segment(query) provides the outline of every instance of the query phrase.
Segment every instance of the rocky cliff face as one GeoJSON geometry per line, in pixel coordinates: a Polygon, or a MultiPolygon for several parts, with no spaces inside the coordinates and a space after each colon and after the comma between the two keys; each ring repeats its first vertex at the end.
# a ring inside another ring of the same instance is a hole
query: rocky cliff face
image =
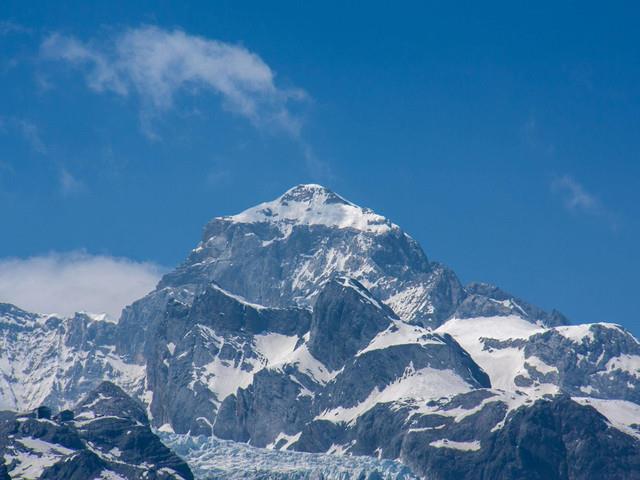
{"type": "Polygon", "coordinates": [[[403,319],[426,324],[436,324],[451,314],[463,298],[463,289],[454,273],[445,267],[429,261],[417,242],[386,218],[351,203],[334,193],[318,185],[301,185],[290,190],[274,201],[261,204],[235,216],[215,218],[206,226],[201,243],[192,251],[185,263],[162,280],[160,287],[199,284],[214,280],[224,288],[258,304],[276,307],[311,306],[322,285],[336,275],[344,275],[357,280],[388,305],[403,319]]]}
{"type": "Polygon", "coordinates": [[[43,408],[33,414],[22,414],[8,411],[0,412],[0,456],[5,478],[85,480],[91,478],[136,480],[141,478],[175,480],[192,480],[193,476],[188,466],[167,448],[151,430],[144,406],[124,393],[120,388],[109,382],[103,382],[97,389],[91,392],[71,411],[63,412],[51,419],[43,408]]]}
{"type": "Polygon", "coordinates": [[[457,306],[454,316],[460,318],[493,317],[516,315],[533,323],[538,323],[545,326],[551,327],[565,325],[569,323],[567,318],[559,312],[555,310],[549,313],[514,296],[493,285],[475,282],[465,286],[465,296],[462,302],[457,306]]]}
{"type": "Polygon", "coordinates": [[[306,433],[321,429],[321,438],[315,439],[326,448],[314,447],[314,451],[324,451],[342,444],[344,426],[379,404],[409,403],[417,405],[431,398],[490,386],[488,377],[452,339],[433,334],[422,327],[404,324],[357,282],[341,278],[328,283],[318,296],[311,320],[311,329],[294,350],[279,363],[259,371],[251,384],[226,398],[222,405],[214,427],[214,435],[239,441],[250,441],[252,445],[280,448],[293,445],[306,433]]]}
{"type": "Polygon", "coordinates": [[[469,441],[462,437],[458,440],[431,440],[432,435],[420,432],[405,438],[401,448],[405,451],[404,458],[412,459],[415,471],[432,478],[447,479],[472,478],[509,480],[514,478],[530,480],[555,479],[635,479],[640,478],[640,440],[610,427],[605,417],[592,407],[581,405],[565,396],[558,396],[548,399],[540,399],[528,407],[516,409],[502,428],[483,432],[481,441],[469,441]]]}
{"type": "Polygon", "coordinates": [[[303,309],[272,309],[251,304],[212,283],[195,297],[190,305],[171,300],[157,322],[149,326],[149,339],[145,342],[144,357],[147,368],[147,387],[153,394],[149,408],[157,425],[168,424],[177,431],[210,434],[219,406],[226,397],[240,388],[251,384],[255,373],[276,362],[291,350],[309,328],[310,312],[303,309]]]}
{"type": "Polygon", "coordinates": [[[436,478],[635,478],[640,436],[640,344],[630,333],[613,324],[571,325],[558,311],[549,313],[491,285],[476,283],[463,287],[450,269],[428,259],[416,242],[392,222],[317,185],[302,185],[289,190],[283,196],[234,216],[216,218],[207,225],[202,240],[182,265],[162,279],[157,289],[125,309],[117,325],[84,314],[68,319],[30,314],[10,306],[0,308],[0,401],[9,407],[46,401],[65,406],[97,385],[102,377],[109,378],[142,401],[153,425],[166,433],[214,436],[276,450],[366,455],[381,459],[399,459],[418,474],[436,478]],[[587,456],[584,444],[597,453],[587,456]],[[539,446],[540,437],[551,446],[539,446]]]}
{"type": "Polygon", "coordinates": [[[79,314],[71,318],[59,318],[55,316],[30,313],[8,304],[0,304],[0,408],[15,409],[29,409],[44,404],[53,405],[63,408],[74,404],[103,380],[108,379],[118,383],[134,394],[142,394],[145,374],[143,366],[125,363],[114,351],[117,326],[101,317],[79,314]]]}
{"type": "Polygon", "coordinates": [[[640,387],[640,343],[628,332],[618,325],[603,323],[546,328],[514,315],[502,317],[453,318],[435,330],[441,334],[449,333],[463,346],[489,375],[493,386],[510,391],[523,391],[536,396],[547,393],[564,393],[575,396],[589,396],[597,398],[629,400],[638,403],[640,387]]]}

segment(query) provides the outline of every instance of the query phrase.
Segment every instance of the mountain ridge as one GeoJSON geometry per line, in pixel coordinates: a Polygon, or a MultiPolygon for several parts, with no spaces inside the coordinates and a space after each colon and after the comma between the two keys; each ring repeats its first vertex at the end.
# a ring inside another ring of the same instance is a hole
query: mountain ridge
{"type": "MultiPolygon", "coordinates": [[[[454,272],[442,263],[430,261],[418,243],[398,226],[386,218],[368,209],[356,205],[328,189],[316,184],[302,184],[292,188],[276,199],[250,208],[239,214],[212,218],[204,228],[201,241],[182,264],[161,279],[159,288],[192,282],[203,283],[213,280],[227,290],[243,296],[249,301],[270,307],[311,306],[321,286],[333,276],[342,274],[356,279],[388,305],[403,319],[434,328],[455,314],[465,299],[475,295],[487,303],[487,295],[467,291],[454,272]],[[269,276],[277,280],[270,284],[256,283],[252,277],[269,276]],[[234,251],[242,251],[242,257],[235,255],[234,251]]],[[[568,322],[560,313],[549,314],[538,308],[532,308],[535,319],[556,324],[568,322]]]]}
{"type": "Polygon", "coordinates": [[[114,480],[141,478],[152,478],[160,480],[190,480],[194,478],[187,464],[166,447],[151,430],[144,407],[111,382],[102,382],[85,396],[72,410],[66,410],[52,417],[49,409],[43,405],[30,414],[0,411],[0,478],[85,480],[90,478],[114,480]],[[7,476],[2,477],[3,467],[7,476]]]}
{"type": "MultiPolygon", "coordinates": [[[[171,435],[210,435],[267,449],[371,456],[380,459],[400,460],[416,473],[439,479],[472,478],[481,464],[495,478],[509,478],[513,472],[532,479],[548,473],[545,457],[552,458],[555,478],[569,478],[573,471],[619,479],[600,466],[609,462],[602,454],[594,465],[575,441],[561,442],[566,458],[534,446],[532,437],[524,436],[534,459],[529,472],[520,470],[523,457],[509,442],[528,430],[551,424],[550,438],[587,436],[594,445],[626,454],[625,463],[635,465],[640,447],[640,343],[626,329],[610,324],[571,325],[558,311],[547,312],[490,284],[461,284],[454,272],[438,262],[430,261],[418,243],[390,221],[315,184],[295,187],[271,202],[266,202],[235,216],[216,217],[205,226],[202,240],[176,269],[164,276],[154,291],[125,308],[117,325],[81,313],[67,320],[32,314],[5,305],[0,311],[0,402],[10,388],[43,392],[33,401],[51,400],[62,405],[96,387],[105,376],[141,401],[153,426],[171,435]],[[583,423],[575,428],[565,425],[562,411],[583,423]],[[576,471],[566,466],[569,456],[581,462],[576,471]],[[450,467],[461,476],[451,478],[450,467]]],[[[32,408],[25,393],[19,402],[32,408]]]]}

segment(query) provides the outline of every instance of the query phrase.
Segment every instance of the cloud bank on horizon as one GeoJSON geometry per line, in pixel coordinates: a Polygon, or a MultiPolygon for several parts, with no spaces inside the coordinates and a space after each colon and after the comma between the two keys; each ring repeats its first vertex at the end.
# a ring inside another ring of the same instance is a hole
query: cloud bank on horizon
{"type": "Polygon", "coordinates": [[[150,118],[173,107],[175,96],[182,91],[194,94],[207,90],[220,94],[224,109],[247,119],[258,128],[277,128],[295,136],[299,134],[301,122],[290,110],[290,103],[307,99],[307,94],[299,88],[281,88],[275,84],[275,73],[258,55],[241,46],[190,34],[178,29],[172,31],[152,26],[144,26],[137,28],[129,28],[105,39],[84,42],[76,37],[53,32],[41,44],[41,54],[44,59],[63,62],[82,70],[89,88],[97,93],[112,92],[121,96],[137,95],[141,101],[143,126],[146,133],[153,137],[150,118]]]}
{"type": "Polygon", "coordinates": [[[10,258],[0,259],[0,302],[13,304],[26,310],[41,313],[55,313],[67,316],[79,311],[94,313],[105,313],[112,319],[119,319],[122,308],[143,296],[154,288],[163,272],[162,267],[150,262],[138,262],[128,259],[102,255],[93,255],[83,252],[69,252],[67,253],[54,253],[26,258],[10,258]]]}

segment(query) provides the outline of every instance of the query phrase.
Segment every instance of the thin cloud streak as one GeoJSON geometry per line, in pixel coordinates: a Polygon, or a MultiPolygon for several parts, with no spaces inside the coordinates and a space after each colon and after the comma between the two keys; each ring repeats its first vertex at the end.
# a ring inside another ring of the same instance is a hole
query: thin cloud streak
{"type": "Polygon", "coordinates": [[[86,185],[81,181],[74,176],[67,170],[63,168],[60,171],[59,179],[60,189],[61,193],[65,196],[69,196],[80,193],[86,190],[86,185]]]}
{"type": "Polygon", "coordinates": [[[589,213],[596,213],[602,208],[598,199],[590,193],[579,183],[575,179],[568,175],[564,175],[556,178],[552,181],[552,188],[556,191],[560,192],[563,197],[564,204],[567,209],[571,211],[581,211],[589,213]]]}
{"type": "Polygon", "coordinates": [[[41,154],[45,154],[47,152],[47,148],[41,138],[38,127],[34,123],[27,120],[22,119],[16,121],[17,126],[21,133],[23,137],[29,144],[34,151],[41,154]]]}
{"type": "Polygon", "coordinates": [[[258,55],[240,46],[188,34],[181,30],[168,31],[150,25],[126,30],[104,41],[83,42],[75,37],[55,33],[46,38],[41,46],[41,54],[44,59],[64,62],[83,70],[88,87],[98,93],[111,92],[121,96],[136,96],[142,101],[141,121],[145,130],[153,136],[152,130],[149,126],[154,116],[173,109],[177,93],[185,92],[197,94],[207,90],[220,95],[224,109],[248,120],[258,128],[282,130],[296,138],[299,134],[302,121],[290,111],[290,104],[306,100],[307,94],[301,89],[283,89],[276,85],[274,72],[258,55]]]}
{"type": "Polygon", "coordinates": [[[30,34],[33,30],[13,21],[7,20],[3,20],[5,21],[0,21],[0,36],[14,35],[19,34],[30,34]]]}
{"type": "Polygon", "coordinates": [[[4,117],[0,116],[0,133],[6,133],[9,131],[17,132],[28,144],[34,152],[45,155],[47,152],[47,148],[41,137],[39,127],[34,123],[27,119],[15,117],[4,117]]]}
{"type": "Polygon", "coordinates": [[[554,177],[551,182],[551,189],[561,197],[565,209],[570,212],[576,214],[583,214],[603,218],[615,232],[619,226],[616,216],[607,208],[603,204],[597,196],[589,191],[580,183],[574,178],[567,174],[554,177]]]}

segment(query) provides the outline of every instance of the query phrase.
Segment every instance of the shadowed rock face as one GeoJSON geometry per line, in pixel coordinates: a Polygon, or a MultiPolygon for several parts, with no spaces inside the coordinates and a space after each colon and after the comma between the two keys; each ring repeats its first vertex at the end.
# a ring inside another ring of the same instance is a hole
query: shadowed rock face
{"type": "MultiPolygon", "coordinates": [[[[270,358],[259,350],[257,342],[266,335],[274,335],[278,338],[292,339],[288,342],[294,345],[303,334],[309,330],[311,314],[308,310],[296,308],[286,309],[265,308],[249,303],[223,290],[216,284],[210,283],[185,304],[173,298],[169,299],[163,312],[150,318],[145,341],[140,349],[140,357],[146,364],[147,388],[154,392],[150,408],[157,427],[168,422],[176,432],[211,435],[211,426],[215,421],[218,407],[228,393],[235,391],[230,385],[244,386],[255,372],[264,367],[270,358]]],[[[120,340],[126,343],[127,337],[124,329],[120,340]]]]}
{"type": "Polygon", "coordinates": [[[380,332],[386,329],[391,323],[391,319],[397,318],[390,308],[374,299],[368,291],[357,281],[342,277],[329,282],[323,289],[316,301],[312,317],[308,347],[311,354],[332,370],[338,370],[346,360],[368,345],[371,340],[380,332]]]}
{"type": "Polygon", "coordinates": [[[591,407],[579,405],[568,397],[560,396],[547,400],[539,400],[530,407],[516,411],[505,426],[482,439],[480,448],[476,451],[464,451],[453,448],[423,448],[424,438],[420,436],[408,437],[402,447],[413,464],[414,470],[441,480],[471,478],[509,480],[514,478],[530,480],[557,479],[640,479],[640,445],[639,441],[609,426],[605,418],[591,407]]]}
{"type": "Polygon", "coordinates": [[[119,418],[130,422],[144,426],[149,426],[149,421],[143,404],[127,395],[121,388],[110,382],[103,382],[94,390],[87,395],[74,409],[74,419],[86,417],[86,418],[105,417],[119,418]]]}
{"type": "Polygon", "coordinates": [[[640,344],[630,333],[615,325],[609,324],[593,324],[584,327],[583,334],[572,339],[567,333],[580,327],[571,327],[566,331],[562,329],[551,329],[531,336],[525,339],[515,339],[503,341],[488,339],[484,341],[486,348],[499,352],[504,349],[517,348],[521,350],[526,361],[532,361],[532,365],[527,366],[526,375],[520,375],[515,378],[515,385],[525,388],[535,382],[556,384],[566,394],[581,397],[587,395],[597,398],[620,399],[640,403],[640,361],[633,363],[635,358],[640,360],[640,344]],[[548,371],[541,372],[534,367],[535,363],[530,359],[539,359],[545,365],[554,366],[548,371]]]}
{"type": "Polygon", "coordinates": [[[90,478],[118,478],[133,479],[146,478],[191,480],[193,476],[188,466],[165,446],[151,430],[144,408],[138,401],[132,399],[118,387],[109,382],[104,382],[75,407],[75,420],[59,422],[21,415],[13,412],[0,412],[0,453],[6,462],[0,472],[6,472],[9,477],[24,475],[28,478],[84,480],[90,478]]]}
{"type": "Polygon", "coordinates": [[[549,313],[490,284],[476,282],[465,286],[465,299],[456,307],[455,316],[459,318],[486,317],[516,315],[533,322],[537,322],[548,327],[565,325],[569,323],[568,319],[558,311],[553,310],[549,313]]]}
{"type": "MultiPolygon", "coordinates": [[[[332,445],[340,445],[357,440],[348,424],[357,421],[359,415],[377,407],[393,409],[399,406],[398,400],[405,398],[410,405],[419,406],[421,395],[443,395],[451,392],[490,387],[488,377],[453,339],[433,334],[421,327],[406,325],[359,283],[342,278],[328,283],[318,296],[312,317],[308,339],[300,344],[287,362],[258,372],[249,386],[226,398],[220,408],[214,427],[214,433],[217,437],[252,443],[256,446],[272,446],[279,448],[288,443],[295,449],[326,452],[332,445]],[[315,370],[320,364],[325,370],[315,370]]],[[[401,423],[400,434],[408,428],[406,423],[411,411],[405,408],[398,411],[395,423],[401,423]]],[[[378,447],[385,437],[379,436],[378,447]]]]}
{"type": "Polygon", "coordinates": [[[486,477],[504,478],[557,478],[640,478],[640,453],[638,441],[608,426],[606,419],[591,407],[578,405],[567,397],[560,397],[549,401],[539,401],[531,408],[518,411],[510,423],[489,442],[489,449],[483,453],[486,477]],[[616,458],[615,462],[610,462],[609,458],[616,458]]]}

